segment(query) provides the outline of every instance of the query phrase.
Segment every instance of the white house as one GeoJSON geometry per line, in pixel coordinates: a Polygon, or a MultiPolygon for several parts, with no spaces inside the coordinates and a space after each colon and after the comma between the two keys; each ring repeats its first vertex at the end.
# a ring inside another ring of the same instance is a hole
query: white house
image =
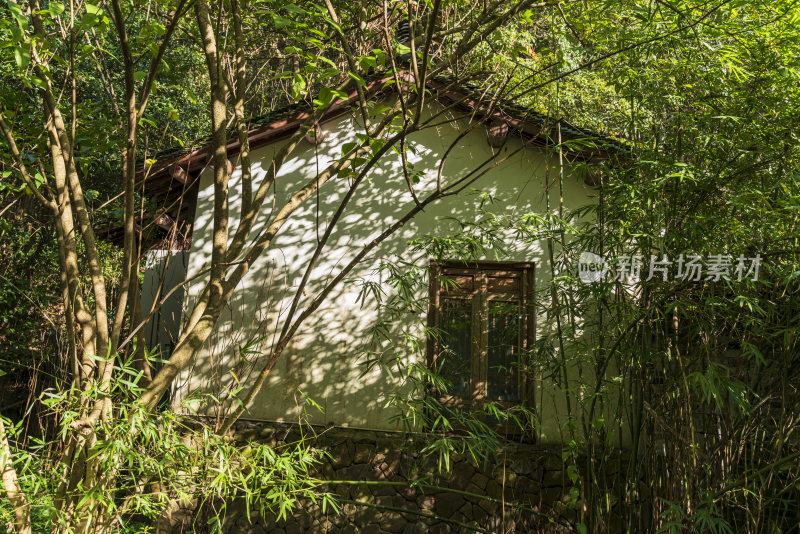
{"type": "MultiPolygon", "coordinates": [[[[421,238],[457,236],[463,231],[458,221],[472,223],[487,212],[512,217],[556,211],[559,204],[558,175],[563,172],[563,206],[566,213],[596,201],[597,190],[577,163],[604,156],[615,148],[605,139],[603,148],[572,152],[561,170],[558,155],[544,148],[557,143],[551,121],[540,115],[502,105],[490,112],[466,91],[439,81],[431,83],[432,97],[426,101],[425,118],[437,117],[406,140],[418,194],[436,188],[437,180],[454,181],[491,160],[480,177],[461,192],[430,205],[382,243],[360,263],[305,322],[244,417],[263,421],[298,421],[305,414],[313,423],[378,430],[398,430],[393,394],[414,395],[398,374],[375,366],[366,372],[363,364],[370,356],[373,327],[386,316],[366,289],[380,286],[389,298],[394,290],[380,265],[418,266],[416,296],[431,303],[406,314],[405,324],[394,324],[389,333],[395,339],[393,357],[428,363],[438,358],[445,343],[450,353],[443,373],[454,382],[449,394],[453,403],[477,398],[529,403],[540,419],[539,440],[558,440],[565,395],[548,381],[522,377],[516,366],[539,334],[552,327],[533,297],[547,287],[551,273],[546,243],[505,235],[503,250],[491,247],[467,265],[448,257],[436,258],[418,242],[421,238]],[[444,342],[414,349],[403,336],[411,334],[423,339],[425,324],[441,329],[444,342]],[[312,398],[324,410],[308,409],[305,398],[312,398]],[[439,275],[454,281],[456,286],[440,283],[439,275]]],[[[238,286],[195,366],[182,371],[171,401],[180,405],[195,394],[228,390],[260,369],[257,353],[267,351],[276,338],[311,255],[346,190],[343,177],[329,181],[295,213],[238,286]]],[[[180,205],[172,217],[191,221],[191,247],[182,251],[152,251],[142,302],[146,313],[169,285],[159,281],[194,277],[183,295],[173,296],[160,311],[168,318],[149,330],[150,342],[167,351],[177,334],[174,319],[191,308],[203,285],[202,271],[211,254],[213,195],[212,170],[207,146],[164,157],[148,181],[148,190],[167,205],[180,205]]],[[[390,151],[370,173],[356,196],[346,208],[313,272],[303,299],[316,295],[362,247],[414,205],[399,153],[390,151]]],[[[319,139],[307,139],[281,168],[267,202],[276,207],[338,157],[362,127],[360,114],[341,106],[321,119],[319,139]]],[[[264,176],[272,157],[307,115],[303,107],[294,107],[265,119],[251,133],[254,188],[264,176]]],[[[238,163],[238,144],[231,143],[230,228],[236,229],[241,207],[241,170],[238,163]]],[[[564,141],[591,136],[586,131],[561,123],[564,141]]],[[[378,88],[369,94],[376,103],[394,98],[378,88]]],[[[267,208],[257,228],[273,213],[267,208]]]]}

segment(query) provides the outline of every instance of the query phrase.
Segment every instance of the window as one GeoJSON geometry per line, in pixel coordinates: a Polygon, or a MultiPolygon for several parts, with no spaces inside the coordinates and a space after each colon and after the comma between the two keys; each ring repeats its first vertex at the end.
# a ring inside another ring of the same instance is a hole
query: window
{"type": "Polygon", "coordinates": [[[430,296],[428,327],[437,334],[428,338],[428,364],[437,368],[443,377],[452,383],[449,390],[440,396],[442,401],[458,406],[469,406],[485,401],[494,401],[506,404],[531,403],[533,386],[522,371],[526,363],[527,352],[532,346],[535,328],[531,297],[534,285],[534,268],[532,264],[508,263],[488,263],[468,264],[452,262],[444,263],[430,263],[430,296]]]}

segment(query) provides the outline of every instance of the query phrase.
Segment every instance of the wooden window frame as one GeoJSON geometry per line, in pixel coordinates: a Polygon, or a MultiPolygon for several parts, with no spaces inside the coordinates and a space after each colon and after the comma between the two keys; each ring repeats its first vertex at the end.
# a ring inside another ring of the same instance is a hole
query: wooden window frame
{"type": "MultiPolygon", "coordinates": [[[[456,408],[476,408],[486,401],[488,392],[488,305],[491,300],[510,301],[519,301],[521,309],[525,310],[522,320],[520,346],[523,368],[529,368],[527,359],[535,341],[536,319],[534,304],[535,264],[528,262],[472,262],[448,261],[438,262],[431,260],[429,270],[429,296],[427,325],[430,332],[438,332],[441,324],[441,297],[449,294],[450,298],[462,296],[472,301],[473,309],[471,333],[472,343],[470,373],[471,396],[467,398],[458,396],[435,393],[442,404],[456,408]],[[442,278],[464,276],[464,286],[468,275],[472,278],[472,286],[451,292],[441,284],[442,278]],[[520,287],[510,292],[504,292],[495,287],[491,292],[489,278],[518,279],[520,287]],[[475,334],[476,327],[481,334],[475,334]]],[[[535,398],[534,381],[525,373],[519,372],[518,401],[497,401],[508,407],[523,405],[533,408],[535,398]]],[[[428,335],[426,351],[428,367],[434,367],[440,350],[439,335],[428,335]]]]}

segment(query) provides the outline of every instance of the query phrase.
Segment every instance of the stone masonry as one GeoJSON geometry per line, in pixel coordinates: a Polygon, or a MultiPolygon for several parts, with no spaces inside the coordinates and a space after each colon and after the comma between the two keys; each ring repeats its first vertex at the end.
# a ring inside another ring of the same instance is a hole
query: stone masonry
{"type": "MultiPolygon", "coordinates": [[[[319,503],[301,502],[288,519],[277,521],[269,512],[263,519],[258,510],[251,510],[249,518],[242,503],[228,503],[225,527],[227,533],[257,534],[334,533],[393,534],[484,532],[572,532],[578,516],[580,504],[562,461],[561,451],[528,443],[516,443],[500,452],[491,462],[478,463],[460,454],[451,455],[449,472],[439,473],[437,455],[422,456],[418,440],[401,434],[331,427],[314,431],[313,445],[330,453],[314,475],[324,480],[348,482],[330,485],[327,490],[335,494],[340,506],[339,514],[330,509],[323,511],[319,503]],[[413,486],[410,481],[425,480],[424,486],[413,486]]],[[[291,424],[241,421],[237,429],[238,438],[255,439],[274,445],[294,442],[300,438],[299,427],[291,424]]]]}

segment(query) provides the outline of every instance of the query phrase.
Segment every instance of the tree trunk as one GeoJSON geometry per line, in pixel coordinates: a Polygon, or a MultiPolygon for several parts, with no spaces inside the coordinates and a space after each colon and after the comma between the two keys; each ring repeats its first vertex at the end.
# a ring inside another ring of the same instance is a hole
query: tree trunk
{"type": "Polygon", "coordinates": [[[14,531],[18,534],[32,534],[30,506],[24,493],[23,493],[18,481],[16,471],[13,466],[11,450],[2,418],[0,418],[0,473],[2,476],[3,487],[14,512],[14,531]]]}

